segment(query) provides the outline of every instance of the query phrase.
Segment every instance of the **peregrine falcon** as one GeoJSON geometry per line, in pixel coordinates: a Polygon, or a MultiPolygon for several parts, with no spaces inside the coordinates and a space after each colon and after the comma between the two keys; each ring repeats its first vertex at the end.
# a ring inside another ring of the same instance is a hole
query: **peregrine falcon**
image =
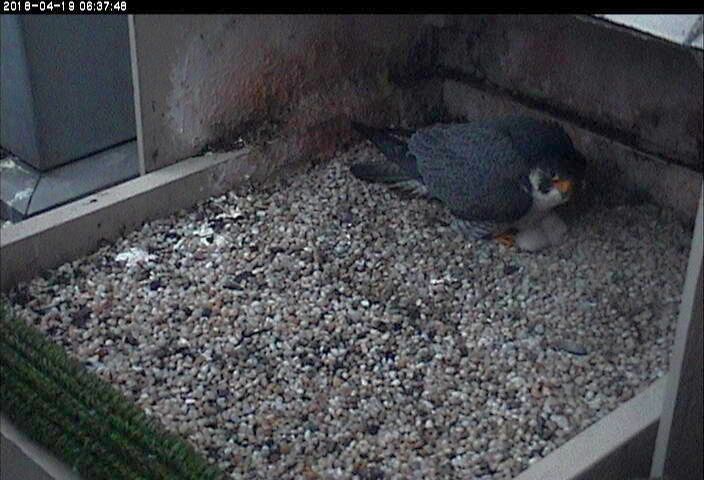
{"type": "Polygon", "coordinates": [[[350,170],[357,178],[371,182],[383,183],[415,194],[438,200],[448,208],[453,216],[453,226],[471,240],[493,238],[510,245],[517,243],[521,249],[536,250],[559,242],[568,227],[551,209],[569,200],[575,189],[584,180],[585,160],[575,149],[567,133],[558,125],[523,116],[516,116],[491,120],[452,124],[439,124],[417,130],[393,129],[379,129],[353,122],[353,128],[371,141],[390,162],[364,162],[353,165],[350,170]]]}

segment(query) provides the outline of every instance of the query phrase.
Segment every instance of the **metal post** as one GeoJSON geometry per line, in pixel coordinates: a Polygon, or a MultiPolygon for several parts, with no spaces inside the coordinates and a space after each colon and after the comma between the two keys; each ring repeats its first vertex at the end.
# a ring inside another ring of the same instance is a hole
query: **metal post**
{"type": "Polygon", "coordinates": [[[701,479],[703,475],[703,419],[704,415],[703,402],[704,389],[702,359],[703,353],[703,307],[702,286],[704,191],[703,187],[700,199],[680,309],[677,329],[668,379],[654,452],[651,470],[651,477],[663,477],[669,480],[701,479]]]}
{"type": "Polygon", "coordinates": [[[140,175],[145,175],[146,171],[144,152],[144,142],[142,117],[140,79],[137,52],[137,44],[136,31],[134,23],[134,15],[128,15],[128,27],[132,78],[134,101],[135,124],[136,130],[136,136],[139,164],[139,169],[140,175]]]}

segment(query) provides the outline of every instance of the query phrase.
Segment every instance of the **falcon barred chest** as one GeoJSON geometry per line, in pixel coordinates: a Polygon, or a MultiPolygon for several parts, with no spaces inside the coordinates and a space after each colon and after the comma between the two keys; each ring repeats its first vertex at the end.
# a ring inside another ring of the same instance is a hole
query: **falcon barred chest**
{"type": "Polygon", "coordinates": [[[583,157],[575,150],[569,137],[560,126],[527,117],[509,117],[493,120],[454,124],[439,124],[414,131],[397,129],[378,129],[354,123],[353,127],[371,141],[386,157],[387,162],[359,163],[352,166],[351,171],[356,177],[366,181],[382,183],[438,200],[452,212],[454,226],[470,239],[495,238],[505,242],[513,242],[508,232],[517,231],[515,240],[522,249],[535,250],[558,243],[568,227],[551,210],[568,200],[584,176],[585,164],[583,157]]]}

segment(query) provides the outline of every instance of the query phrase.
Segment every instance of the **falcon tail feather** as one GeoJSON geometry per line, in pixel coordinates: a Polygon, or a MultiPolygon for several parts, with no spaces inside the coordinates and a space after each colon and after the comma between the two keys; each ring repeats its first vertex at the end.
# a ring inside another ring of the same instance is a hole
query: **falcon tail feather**
{"type": "Polygon", "coordinates": [[[352,173],[359,178],[367,181],[389,183],[396,183],[401,181],[410,180],[418,181],[422,183],[422,179],[418,171],[415,157],[409,153],[407,141],[414,132],[409,130],[401,129],[384,129],[367,126],[353,121],[351,126],[359,133],[370,141],[393,165],[381,167],[368,163],[358,164],[352,168],[352,173]]]}
{"type": "Polygon", "coordinates": [[[349,167],[354,176],[361,180],[374,183],[384,183],[393,184],[413,180],[413,178],[401,170],[396,164],[387,162],[360,162],[349,167]]]}
{"type": "Polygon", "coordinates": [[[395,164],[388,162],[361,162],[351,166],[350,169],[353,175],[361,180],[373,183],[382,183],[405,194],[415,197],[428,197],[428,191],[426,186],[420,181],[404,174],[395,164]]]}

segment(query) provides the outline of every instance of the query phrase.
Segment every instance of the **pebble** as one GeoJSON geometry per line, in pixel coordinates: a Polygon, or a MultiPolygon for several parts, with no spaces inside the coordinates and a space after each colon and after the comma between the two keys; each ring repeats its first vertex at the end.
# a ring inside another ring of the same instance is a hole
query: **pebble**
{"type": "Polygon", "coordinates": [[[88,256],[67,264],[14,290],[7,299],[18,317],[37,327],[171,430],[181,434],[232,478],[511,478],[651,384],[667,370],[688,251],[677,246],[692,234],[670,212],[649,204],[602,207],[597,203],[574,219],[560,244],[537,253],[509,249],[491,242],[468,242],[452,230],[449,214],[436,203],[402,197],[381,186],[359,182],[349,174],[350,162],[379,158],[371,147],[361,144],[304,174],[255,190],[236,190],[148,224],[88,256]]]}
{"type": "Polygon", "coordinates": [[[569,429],[569,421],[566,416],[560,415],[553,415],[549,418],[557,425],[557,427],[563,430],[565,430],[569,429]]]}

